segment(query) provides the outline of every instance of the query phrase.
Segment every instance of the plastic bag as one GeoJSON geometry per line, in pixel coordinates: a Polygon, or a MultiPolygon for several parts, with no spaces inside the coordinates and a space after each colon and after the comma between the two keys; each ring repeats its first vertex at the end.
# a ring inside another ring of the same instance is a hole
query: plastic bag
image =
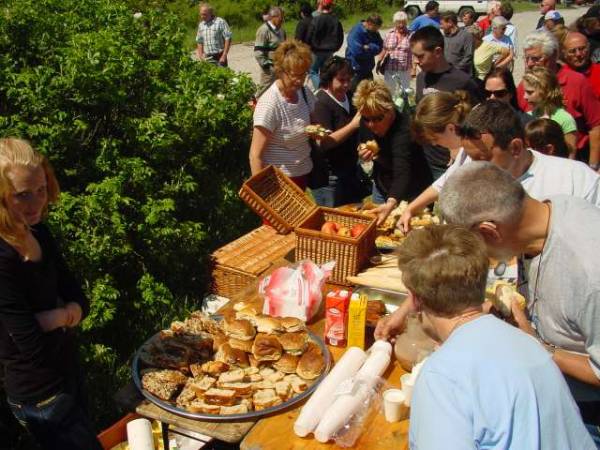
{"type": "Polygon", "coordinates": [[[304,260],[291,267],[285,267],[279,268],[261,280],[258,293],[264,297],[263,313],[274,317],[295,317],[304,321],[310,320],[318,312],[322,299],[322,286],[331,274],[336,261],[331,261],[320,266],[309,260],[304,260]]]}

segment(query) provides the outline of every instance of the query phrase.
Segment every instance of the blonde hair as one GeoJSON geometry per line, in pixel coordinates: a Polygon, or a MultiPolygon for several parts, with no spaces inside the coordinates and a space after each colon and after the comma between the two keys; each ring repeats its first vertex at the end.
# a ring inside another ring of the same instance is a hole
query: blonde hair
{"type": "Polygon", "coordinates": [[[542,101],[535,107],[543,113],[550,115],[554,113],[556,109],[564,107],[563,95],[556,75],[545,67],[533,67],[526,72],[523,76],[523,82],[530,86],[541,93],[542,101]]]}
{"type": "Polygon", "coordinates": [[[484,299],[489,263],[486,247],[481,237],[468,229],[454,225],[441,225],[433,227],[428,227],[411,232],[397,252],[399,267],[402,272],[402,279],[407,288],[421,301],[425,311],[444,317],[454,317],[469,308],[480,306],[484,299]]]}
{"type": "Polygon", "coordinates": [[[288,72],[303,73],[307,72],[312,63],[312,54],[309,46],[298,40],[294,39],[289,39],[280,44],[275,51],[273,56],[274,70],[277,77],[280,78],[283,72],[288,72]]]}
{"type": "Polygon", "coordinates": [[[0,142],[0,196],[1,200],[0,213],[0,237],[13,246],[19,246],[25,237],[26,226],[13,216],[8,209],[7,198],[14,193],[14,188],[8,176],[11,169],[17,166],[32,168],[42,167],[46,176],[47,192],[47,202],[42,213],[46,216],[48,204],[56,201],[59,194],[59,186],[51,166],[46,157],[34,150],[28,141],[16,138],[2,138],[0,142]]]}
{"type": "Polygon", "coordinates": [[[412,126],[412,130],[416,140],[426,143],[430,142],[433,138],[435,133],[443,133],[448,124],[460,125],[465,119],[471,108],[470,99],[467,92],[459,90],[453,93],[440,91],[425,96],[418,104],[412,126]]]}
{"type": "Polygon", "coordinates": [[[353,97],[353,104],[360,113],[370,115],[383,114],[394,109],[394,104],[391,93],[383,81],[363,80],[358,85],[355,93],[353,97]]]}

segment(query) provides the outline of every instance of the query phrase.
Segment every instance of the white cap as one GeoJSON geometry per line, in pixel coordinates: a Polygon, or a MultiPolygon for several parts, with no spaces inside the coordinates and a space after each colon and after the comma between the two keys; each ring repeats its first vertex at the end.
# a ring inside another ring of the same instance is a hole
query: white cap
{"type": "Polygon", "coordinates": [[[554,10],[551,10],[547,12],[544,17],[544,20],[550,20],[557,21],[561,19],[562,17],[558,11],[554,10]]]}

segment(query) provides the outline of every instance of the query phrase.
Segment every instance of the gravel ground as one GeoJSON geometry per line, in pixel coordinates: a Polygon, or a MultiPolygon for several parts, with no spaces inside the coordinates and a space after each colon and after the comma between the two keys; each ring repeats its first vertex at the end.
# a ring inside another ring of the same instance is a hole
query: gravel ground
{"type": "MultiPolygon", "coordinates": [[[[229,54],[229,66],[234,70],[249,73],[256,83],[259,78],[259,68],[253,56],[253,43],[246,43],[233,45],[229,54]]],[[[518,31],[519,47],[521,46],[525,36],[535,29],[539,16],[538,11],[528,11],[515,14],[512,20],[518,31]]],[[[575,8],[564,9],[560,11],[565,18],[567,26],[587,11],[587,7],[573,7],[575,8]]],[[[524,70],[522,55],[522,48],[519,49],[518,56],[513,73],[517,83],[522,77],[524,70]]],[[[343,55],[345,48],[345,43],[339,53],[343,55]]],[[[384,30],[382,36],[388,31],[384,30]]]]}

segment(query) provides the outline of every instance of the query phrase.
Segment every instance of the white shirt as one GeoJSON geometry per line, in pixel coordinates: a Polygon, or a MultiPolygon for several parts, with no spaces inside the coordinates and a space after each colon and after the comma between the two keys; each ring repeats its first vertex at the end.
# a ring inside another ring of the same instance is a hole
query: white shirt
{"type": "MultiPolygon", "coordinates": [[[[529,195],[538,200],[546,200],[549,196],[560,195],[568,195],[584,199],[596,206],[600,206],[600,176],[582,162],[543,154],[535,150],[529,149],[533,157],[531,165],[518,179],[529,195]]],[[[454,162],[443,175],[431,185],[436,191],[441,192],[446,181],[458,168],[472,160],[461,148],[454,162]]]]}

